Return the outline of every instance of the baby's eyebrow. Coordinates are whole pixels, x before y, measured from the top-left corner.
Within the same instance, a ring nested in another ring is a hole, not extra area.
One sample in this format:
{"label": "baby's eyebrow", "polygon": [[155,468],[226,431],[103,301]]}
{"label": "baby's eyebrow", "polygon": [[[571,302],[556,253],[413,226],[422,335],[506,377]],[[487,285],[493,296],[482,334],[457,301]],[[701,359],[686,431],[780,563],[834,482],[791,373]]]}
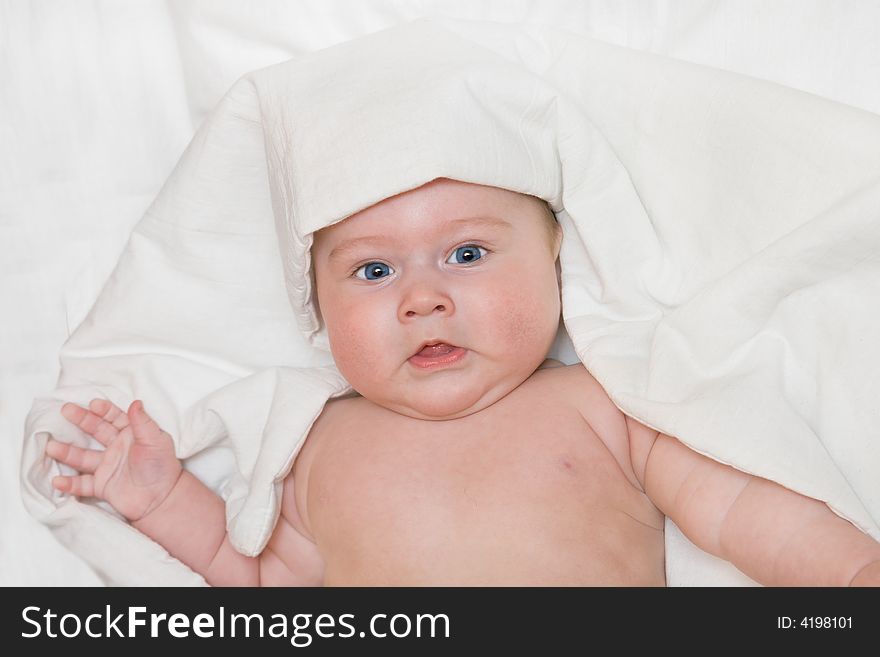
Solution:
{"label": "baby's eyebrow", "polygon": [[[364,237],[350,238],[342,241],[333,248],[328,256],[328,260],[334,260],[343,258],[349,253],[362,245],[372,245],[378,247],[387,244],[394,237],[386,236],[362,236]],[[463,228],[484,228],[507,229],[513,228],[510,223],[500,218],[488,216],[479,216],[477,217],[468,217],[451,220],[446,223],[448,227],[457,230]]]}
{"label": "baby's eyebrow", "polygon": [[348,253],[355,250],[361,245],[368,245],[372,244],[378,247],[388,242],[387,238],[379,236],[366,236],[368,237],[351,238],[342,241],[332,249],[328,256],[328,260],[332,261],[346,257]]}
{"label": "baby's eyebrow", "polygon": [[511,224],[507,221],[498,217],[486,216],[477,216],[475,217],[469,217],[452,220],[449,223],[454,225],[454,227],[477,227],[500,228],[512,228]]}

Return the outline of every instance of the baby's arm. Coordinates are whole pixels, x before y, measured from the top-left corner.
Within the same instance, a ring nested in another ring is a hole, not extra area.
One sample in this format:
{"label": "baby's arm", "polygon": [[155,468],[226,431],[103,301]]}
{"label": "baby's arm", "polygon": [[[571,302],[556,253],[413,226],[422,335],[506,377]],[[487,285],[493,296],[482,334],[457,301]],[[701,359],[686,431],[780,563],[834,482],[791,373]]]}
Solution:
{"label": "baby's arm", "polygon": [[88,409],[69,403],[62,406],[62,415],[101,443],[106,449],[100,450],[85,449],[52,440],[47,444],[47,455],[78,470],[79,476],[57,476],[52,483],[57,489],[77,496],[94,497],[107,501],[139,530],[163,546],[168,552],[204,577],[209,584],[222,586],[255,585],[260,584],[260,559],[247,557],[237,552],[230,543],[225,528],[225,507],[222,500],[190,473],[183,469],[175,455],[172,439],[144,411],[142,401],[133,401],[127,414],[107,400],[97,399],[91,402]]}
{"label": "baby's arm", "polygon": [[701,455],[675,439],[648,428],[631,418],[627,418],[632,461],[637,477],[654,504],[672,520],[692,542],[704,550],[731,562],[747,575],[762,584],[782,586],[811,586],[880,585],[880,544],[834,513],[823,502],[803,496],[766,479],[750,475]]}

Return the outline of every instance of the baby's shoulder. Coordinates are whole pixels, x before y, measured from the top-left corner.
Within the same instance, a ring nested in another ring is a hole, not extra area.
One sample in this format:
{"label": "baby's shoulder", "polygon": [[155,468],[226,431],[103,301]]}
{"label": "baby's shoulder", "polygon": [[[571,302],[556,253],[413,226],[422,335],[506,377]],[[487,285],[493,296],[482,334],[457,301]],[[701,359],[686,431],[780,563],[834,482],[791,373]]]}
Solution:
{"label": "baby's shoulder", "polygon": [[536,383],[543,388],[543,393],[553,397],[557,403],[572,407],[579,413],[583,420],[604,443],[619,462],[632,482],[636,480],[630,475],[631,468],[629,456],[629,432],[625,414],[616,406],[603,387],[581,363],[571,364],[537,370],[533,376]]}
{"label": "baby's shoulder", "polygon": [[566,365],[558,361],[548,359],[531,377],[540,385],[552,388],[564,399],[570,398],[579,403],[585,402],[598,403],[604,406],[610,405],[616,408],[601,385],[581,363]]}
{"label": "baby's shoulder", "polygon": [[592,415],[599,413],[623,417],[622,413],[613,402],[601,384],[587,369],[582,363],[577,363],[570,365],[561,365],[539,370],[536,374],[540,374],[547,379],[546,385],[553,387],[561,398],[565,399],[578,406],[582,413]]}
{"label": "baby's shoulder", "polygon": [[313,426],[313,433],[331,429],[340,430],[347,430],[351,424],[362,426],[364,421],[370,413],[374,413],[376,407],[361,396],[356,394],[352,394],[342,397],[329,399],[325,404],[318,418]]}

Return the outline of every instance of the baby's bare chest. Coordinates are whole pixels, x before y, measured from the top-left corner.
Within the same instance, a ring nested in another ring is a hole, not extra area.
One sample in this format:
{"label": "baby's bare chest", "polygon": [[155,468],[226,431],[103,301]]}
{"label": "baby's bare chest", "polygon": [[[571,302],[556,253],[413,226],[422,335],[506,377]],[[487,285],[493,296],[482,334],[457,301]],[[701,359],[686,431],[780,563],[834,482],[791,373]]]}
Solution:
{"label": "baby's bare chest", "polygon": [[592,487],[605,489],[619,479],[614,463],[602,445],[582,422],[573,418],[546,417],[534,412],[515,416],[486,415],[478,422],[443,422],[414,430],[411,423],[364,416],[360,430],[322,437],[309,472],[310,510],[327,504],[357,509],[356,514],[362,516],[373,505],[395,510],[396,515],[405,517],[407,509],[434,507],[436,511],[463,515],[537,497],[545,493],[582,494]]}
{"label": "baby's bare chest", "polygon": [[[531,544],[537,537],[560,564],[559,547],[599,541],[609,549],[632,538],[626,529],[637,517],[648,523],[659,523],[660,516],[643,494],[632,486],[605,445],[576,410],[561,403],[516,404],[515,399],[476,416],[443,422],[412,421],[365,404],[351,404],[343,430],[322,432],[309,438],[305,462],[297,475],[307,477],[304,505],[309,529],[331,564],[337,546],[343,546],[347,553],[413,555],[460,570],[462,559],[474,564],[476,555],[508,554],[513,540]],[[606,528],[601,539],[594,537],[597,523]]]}

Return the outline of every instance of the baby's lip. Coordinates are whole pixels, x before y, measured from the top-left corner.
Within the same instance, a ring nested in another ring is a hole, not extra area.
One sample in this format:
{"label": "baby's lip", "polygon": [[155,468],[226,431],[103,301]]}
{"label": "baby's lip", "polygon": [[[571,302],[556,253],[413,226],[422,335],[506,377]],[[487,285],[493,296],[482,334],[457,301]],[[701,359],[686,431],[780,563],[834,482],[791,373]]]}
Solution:
{"label": "baby's lip", "polygon": [[441,339],[424,341],[418,351],[408,359],[408,363],[418,370],[427,371],[433,371],[454,366],[466,356],[468,350]]}
{"label": "baby's lip", "polygon": [[453,349],[459,348],[458,346],[444,339],[440,338],[428,340],[422,342],[418,347],[413,354],[413,356],[419,355],[426,347],[440,345],[445,345]]}

